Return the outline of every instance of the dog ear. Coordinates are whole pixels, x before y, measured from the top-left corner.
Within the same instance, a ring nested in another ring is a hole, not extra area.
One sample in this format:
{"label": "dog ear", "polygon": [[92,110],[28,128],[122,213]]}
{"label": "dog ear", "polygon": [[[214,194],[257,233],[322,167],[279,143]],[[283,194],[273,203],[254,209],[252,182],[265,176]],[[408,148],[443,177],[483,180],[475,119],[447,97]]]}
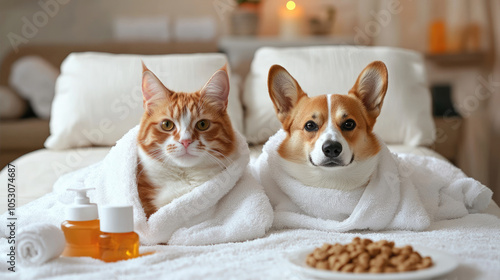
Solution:
{"label": "dog ear", "polygon": [[388,85],[388,72],[385,64],[380,61],[374,61],[364,68],[364,69],[358,77],[356,82],[352,89],[348,93],[355,96],[362,101],[370,116],[375,119],[379,116]]}
{"label": "dog ear", "polygon": [[297,82],[289,73],[286,69],[279,65],[274,65],[269,69],[268,82],[268,86],[269,94],[273,103],[279,120],[283,123],[288,116],[292,109],[297,103],[300,98],[305,95]]}

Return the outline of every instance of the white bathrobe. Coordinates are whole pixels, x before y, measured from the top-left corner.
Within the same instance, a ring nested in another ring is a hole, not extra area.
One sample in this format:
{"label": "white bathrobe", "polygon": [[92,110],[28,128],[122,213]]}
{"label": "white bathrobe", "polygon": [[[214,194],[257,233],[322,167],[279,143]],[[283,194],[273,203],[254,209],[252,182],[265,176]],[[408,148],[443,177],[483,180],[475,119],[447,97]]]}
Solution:
{"label": "white bathrobe", "polygon": [[252,164],[253,174],[263,185],[274,209],[274,228],[303,228],[341,232],[366,229],[375,230],[391,229],[412,230],[425,230],[434,220],[453,219],[484,210],[490,202],[492,194],[491,190],[473,179],[468,177],[460,170],[447,162],[431,157],[403,154],[394,154],[380,141],[382,148],[379,154],[379,164],[366,186],[349,191],[306,186],[286,173],[282,168],[277,150],[286,136],[286,131],[280,130],[267,141],[259,158]]}

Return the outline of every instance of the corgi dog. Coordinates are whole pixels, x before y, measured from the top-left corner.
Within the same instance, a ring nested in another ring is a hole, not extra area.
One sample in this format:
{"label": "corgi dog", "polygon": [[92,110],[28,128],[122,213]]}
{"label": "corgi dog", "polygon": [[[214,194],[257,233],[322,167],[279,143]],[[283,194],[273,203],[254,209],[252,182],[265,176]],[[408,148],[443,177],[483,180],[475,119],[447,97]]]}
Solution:
{"label": "corgi dog", "polygon": [[388,73],[385,64],[380,61],[373,61],[359,75],[354,85],[347,95],[337,94],[332,94],[310,97],[302,90],[298,82],[281,65],[273,65],[270,69],[268,79],[269,93],[279,120],[287,136],[278,149],[281,163],[284,170],[287,174],[307,186],[343,190],[352,190],[366,186],[372,174],[376,170],[378,162],[378,154],[381,149],[381,144],[373,132],[373,128],[381,110],[388,85]]}

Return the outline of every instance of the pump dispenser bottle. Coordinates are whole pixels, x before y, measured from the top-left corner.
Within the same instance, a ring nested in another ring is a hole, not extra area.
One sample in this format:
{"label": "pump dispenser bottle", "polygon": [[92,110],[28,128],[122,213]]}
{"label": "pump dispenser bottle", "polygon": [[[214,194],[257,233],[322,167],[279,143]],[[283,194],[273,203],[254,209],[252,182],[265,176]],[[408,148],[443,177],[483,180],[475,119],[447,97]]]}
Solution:
{"label": "pump dispenser bottle", "polygon": [[101,230],[99,241],[99,249],[100,259],[106,262],[113,262],[138,257],[139,253],[139,236],[134,231],[133,210],[133,206],[104,206],[100,208]]}
{"label": "pump dispenser bottle", "polygon": [[87,195],[87,191],[94,188],[87,188],[83,189],[68,189],[68,191],[76,191],[75,203],[66,209],[66,220],[61,224],[61,228],[64,233],[66,241],[66,246],[61,256],[75,257],[84,256],[99,258],[99,246],[98,248],[99,229],[98,210],[96,204],[91,203]]}

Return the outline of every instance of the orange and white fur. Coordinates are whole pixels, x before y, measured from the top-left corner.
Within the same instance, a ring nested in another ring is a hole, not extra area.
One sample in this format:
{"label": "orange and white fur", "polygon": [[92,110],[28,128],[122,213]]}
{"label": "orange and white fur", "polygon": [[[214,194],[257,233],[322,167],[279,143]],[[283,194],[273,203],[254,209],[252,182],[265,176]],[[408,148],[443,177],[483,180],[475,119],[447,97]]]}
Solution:
{"label": "orange and white fur", "polygon": [[175,92],[165,87],[157,77],[143,64],[143,77],[142,81],[143,101],[145,112],[142,118],[138,138],[138,167],[137,179],[139,196],[147,217],[151,215],[161,207],[168,204],[173,200],[191,191],[225,169],[234,159],[238,155],[235,151],[237,146],[235,134],[226,111],[229,91],[229,81],[226,66],[215,72],[210,79],[201,90],[191,93]]}
{"label": "orange and white fur", "polygon": [[382,106],[388,83],[388,74],[385,64],[379,61],[375,61],[370,64],[362,71],[353,87],[347,95],[332,94],[310,97],[302,90],[298,82],[282,67],[278,65],[272,66],[269,72],[268,84],[270,96],[283,129],[286,133],[286,137],[278,149],[283,169],[292,177],[308,186],[344,190],[352,190],[365,186],[376,169],[378,162],[378,156],[381,146],[373,132],[373,128]]}

